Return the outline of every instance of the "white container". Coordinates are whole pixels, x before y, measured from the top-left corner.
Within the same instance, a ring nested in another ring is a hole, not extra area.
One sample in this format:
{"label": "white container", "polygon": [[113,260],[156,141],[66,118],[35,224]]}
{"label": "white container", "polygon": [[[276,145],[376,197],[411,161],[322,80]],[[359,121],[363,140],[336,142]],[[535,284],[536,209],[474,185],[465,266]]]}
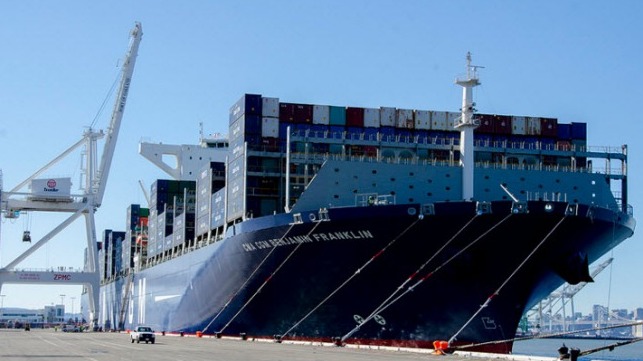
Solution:
{"label": "white container", "polygon": [[414,127],[413,110],[407,109],[397,109],[396,114],[396,127],[398,128],[409,129],[413,129]]}
{"label": "white container", "polygon": [[364,108],[364,127],[379,127],[380,125],[380,109],[374,108]]}
{"label": "white container", "polygon": [[329,125],[330,115],[329,116],[330,108],[330,107],[326,105],[314,105],[313,108],[313,124]]}
{"label": "white container", "polygon": [[457,121],[459,122],[461,117],[461,113],[457,112],[447,112],[447,130],[450,131],[458,131],[460,130],[455,128],[456,122]]}
{"label": "white container", "polygon": [[383,126],[388,126],[393,127],[395,126],[396,118],[396,109],[392,107],[381,107],[380,110],[380,125]]}
{"label": "white container", "polygon": [[36,179],[32,180],[31,185],[31,192],[34,197],[43,198],[69,198],[71,189],[71,178],[51,178],[47,179]]}
{"label": "white container", "polygon": [[447,125],[447,112],[441,111],[433,111],[431,115],[431,129],[434,130],[438,130],[443,131],[448,130]]}
{"label": "white container", "polygon": [[415,129],[430,130],[431,128],[431,119],[430,115],[431,115],[430,111],[426,110],[416,110],[415,113]]}
{"label": "white container", "polygon": [[264,117],[263,119],[262,117],[262,137],[278,138],[279,136],[279,119],[277,118]]}
{"label": "white container", "polygon": [[522,116],[512,116],[512,134],[517,135],[525,135],[526,133],[526,118]]}
{"label": "white container", "polygon": [[533,135],[540,136],[541,134],[541,119],[537,117],[527,117],[526,120],[526,134],[529,135]]}
{"label": "white container", "polygon": [[279,116],[279,98],[269,98],[263,97],[262,100],[262,117],[271,117],[278,118]]}

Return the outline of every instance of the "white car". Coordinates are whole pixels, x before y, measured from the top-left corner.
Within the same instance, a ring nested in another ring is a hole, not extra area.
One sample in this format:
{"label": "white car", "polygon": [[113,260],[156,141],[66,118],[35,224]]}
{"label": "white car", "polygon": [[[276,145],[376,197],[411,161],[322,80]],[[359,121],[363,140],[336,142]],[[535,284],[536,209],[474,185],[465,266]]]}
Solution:
{"label": "white car", "polygon": [[150,327],[144,326],[138,326],[134,330],[130,332],[131,343],[145,341],[145,343],[151,342],[153,345],[155,342],[155,336],[154,332]]}

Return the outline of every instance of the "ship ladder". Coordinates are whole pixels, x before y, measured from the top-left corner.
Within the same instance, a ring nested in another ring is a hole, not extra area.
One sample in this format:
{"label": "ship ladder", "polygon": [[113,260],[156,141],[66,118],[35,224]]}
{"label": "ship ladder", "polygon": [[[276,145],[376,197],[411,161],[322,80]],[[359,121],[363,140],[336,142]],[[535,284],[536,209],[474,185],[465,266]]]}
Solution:
{"label": "ship ladder", "polygon": [[455,341],[458,335],[478,316],[483,309],[487,307],[493,298],[499,295],[500,292],[506,285],[518,272],[528,261],[544,243],[547,239],[548,240],[551,236],[563,222],[569,214],[566,213],[557,223],[516,268],[503,282],[487,299],[478,309],[452,337],[447,341],[450,346],[454,340]]}
{"label": "ship ladder", "polygon": [[[271,249],[244,282],[232,295],[219,311],[201,332],[205,333],[209,327],[213,324],[230,304],[245,287],[248,283],[254,276],[261,267],[272,254],[277,247],[272,247]],[[296,223],[297,222],[293,222],[279,240],[280,243],[290,232]]]}
{"label": "ship ladder", "polygon": [[[221,334],[236,318],[254,299],[263,289],[268,283],[279,271],[295,253],[301,246],[305,242],[300,242],[294,248],[288,255],[266,279],[262,284],[234,315],[224,326],[217,334]],[[320,210],[320,213],[324,213],[324,216],[317,220],[313,221],[315,224],[307,234],[305,238],[309,237],[321,223],[330,220],[327,216],[326,210]],[[271,251],[275,249],[275,246]]]}
{"label": "ship ladder", "polygon": [[320,307],[331,298],[340,290],[354,278],[364,269],[377,258],[381,255],[391,246],[405,234],[423,218],[423,216],[417,218],[417,219],[386,245],[369,259],[350,276],[326,297],[316,306],[286,331],[282,334],[275,337],[280,340],[291,332],[297,327],[311,315]]}
{"label": "ship ladder", "polygon": [[394,304],[421,284],[427,279],[432,276],[479,241],[512,216],[512,212],[453,255],[433,270],[427,273],[404,291],[402,294],[398,294],[410,281],[416,277],[423,268],[427,265],[455,239],[478,217],[486,213],[482,212],[478,212],[459,230],[433,255],[402,283],[395,291],[364,319],[357,325],[340,339],[340,343],[345,341],[355,333],[360,330],[363,325]]}
{"label": "ship ladder", "polygon": [[129,301],[129,296],[133,282],[133,278],[134,274],[130,268],[129,274],[127,278],[126,284],[124,286],[124,292],[122,298],[122,302],[119,314],[119,321],[118,326],[120,331],[124,331],[125,314]]}

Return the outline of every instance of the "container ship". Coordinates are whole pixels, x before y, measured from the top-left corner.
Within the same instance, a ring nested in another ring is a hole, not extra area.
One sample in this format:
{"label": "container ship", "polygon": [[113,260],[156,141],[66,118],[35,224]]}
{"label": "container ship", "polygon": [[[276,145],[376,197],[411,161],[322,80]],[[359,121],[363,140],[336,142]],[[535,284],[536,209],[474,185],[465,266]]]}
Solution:
{"label": "container ship", "polygon": [[[380,107],[374,108],[290,103],[256,94],[246,94],[230,108],[228,137],[202,137],[199,145],[141,144],[140,153],[169,174],[168,179],[159,179],[151,186],[148,205],[131,204],[125,212],[125,231],[105,230],[98,250],[101,280],[97,325],[105,329],[127,330],[144,323],[158,332],[234,337],[429,348],[440,348],[509,353],[522,314],[562,284],[592,281],[587,266],[632,235],[636,224],[627,201],[627,146],[594,148],[587,145],[587,123],[563,123],[554,118],[476,113],[472,89],[481,82],[468,57],[466,76],[455,81],[462,87],[462,108],[457,112]],[[176,160],[176,167],[163,162],[168,155]]]}

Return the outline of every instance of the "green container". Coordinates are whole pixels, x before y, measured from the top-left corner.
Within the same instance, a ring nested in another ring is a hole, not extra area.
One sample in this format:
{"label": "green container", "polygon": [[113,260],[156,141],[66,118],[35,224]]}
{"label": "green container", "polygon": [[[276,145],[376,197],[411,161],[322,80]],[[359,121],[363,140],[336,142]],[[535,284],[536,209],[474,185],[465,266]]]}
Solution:
{"label": "green container", "polygon": [[346,125],[346,107],[330,106],[329,109],[329,124],[332,125]]}

